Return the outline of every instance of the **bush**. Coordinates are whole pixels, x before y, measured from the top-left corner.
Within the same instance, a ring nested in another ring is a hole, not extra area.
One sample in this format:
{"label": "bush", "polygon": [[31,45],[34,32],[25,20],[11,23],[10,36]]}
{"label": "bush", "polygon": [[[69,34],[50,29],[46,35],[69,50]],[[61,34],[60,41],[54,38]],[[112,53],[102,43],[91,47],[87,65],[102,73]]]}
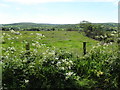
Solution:
{"label": "bush", "polygon": [[75,87],[76,84],[75,84],[73,79],[76,77],[75,74],[72,69],[74,65],[73,61],[72,61],[74,57],[73,58],[73,54],[67,52],[61,51],[46,51],[46,53],[42,54],[36,54],[33,52],[29,52],[31,53],[27,55],[26,53],[19,56],[15,58],[16,57],[12,57],[8,59],[5,59],[4,57],[3,66],[3,87],[4,89],[17,88],[22,88],[29,89],[34,87],[35,88],[70,88]]}
{"label": "bush", "polygon": [[108,46],[98,46],[100,47],[95,47],[90,53],[82,57],[79,57],[69,52],[68,52],[61,50],[46,50],[46,52],[42,53],[40,53],[32,51],[28,54],[28,52],[24,52],[16,56],[16,58],[14,54],[12,55],[8,58],[4,57],[3,64],[3,89],[13,89],[20,88],[28,90],[32,88],[44,88],[48,89],[63,88],[63,89],[67,88],[84,89],[95,89],[97,88],[102,89],[106,89],[119,88],[120,86],[120,69],[119,71],[120,65],[120,61],[118,57],[116,51],[115,53],[111,52],[107,52],[105,48]]}
{"label": "bush", "polygon": [[91,80],[91,78],[94,82],[95,80],[94,87],[95,88],[108,89],[108,88],[110,89],[115,88],[119,88],[120,86],[119,79],[120,81],[120,69],[119,71],[120,65],[120,61],[118,57],[118,55],[116,51],[117,50],[107,52],[107,46],[103,46],[105,45],[101,46],[100,46],[96,48],[96,47],[92,50],[91,51],[89,54],[84,57],[82,57],[78,62],[77,60],[76,65],[77,71],[76,71],[78,75],[82,75],[80,76],[86,78],[86,77]]}

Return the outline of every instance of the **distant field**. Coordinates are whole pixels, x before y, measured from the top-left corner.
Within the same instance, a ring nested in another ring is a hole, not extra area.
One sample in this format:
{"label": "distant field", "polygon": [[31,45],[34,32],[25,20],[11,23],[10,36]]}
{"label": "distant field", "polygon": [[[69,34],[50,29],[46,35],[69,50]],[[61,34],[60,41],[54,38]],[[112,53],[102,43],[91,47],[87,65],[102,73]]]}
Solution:
{"label": "distant field", "polygon": [[[16,50],[18,52],[25,49],[25,46],[28,41],[30,44],[30,48],[31,50],[36,49],[38,49],[38,47],[40,52],[46,50],[46,48],[55,48],[53,47],[57,48],[72,52],[76,54],[82,55],[83,49],[82,51],[82,46],[83,42],[87,42],[87,51],[89,51],[92,47],[98,43],[98,41],[94,40],[84,36],[83,34],[76,31],[21,31],[17,33],[18,32],[3,31],[2,33],[4,37],[2,42],[2,47],[3,49],[7,49],[9,47],[14,47]],[[39,48],[41,44],[45,48]],[[4,52],[6,50],[3,50],[3,54]]]}

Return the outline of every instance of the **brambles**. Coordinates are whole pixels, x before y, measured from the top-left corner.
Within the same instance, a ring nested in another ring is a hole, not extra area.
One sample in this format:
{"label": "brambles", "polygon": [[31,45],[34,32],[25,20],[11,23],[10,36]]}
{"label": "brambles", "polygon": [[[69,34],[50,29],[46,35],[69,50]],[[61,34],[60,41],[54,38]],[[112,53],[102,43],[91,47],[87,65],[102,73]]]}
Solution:
{"label": "brambles", "polygon": [[[3,35],[6,43],[4,45],[2,49],[3,54],[1,58],[2,62],[3,70],[3,89],[22,88],[22,89],[39,88],[53,89],[57,88],[61,88],[65,89],[66,88],[85,89],[94,89],[98,88],[103,89],[119,88],[120,86],[120,82],[119,84],[120,78],[119,68],[120,66],[120,61],[117,54],[117,48],[115,43],[105,43],[102,45],[99,44],[90,49],[88,53],[84,56],[80,56],[79,54],[76,54],[71,51],[61,49],[56,46],[57,47],[50,47],[47,42],[45,43],[46,38],[49,39],[48,36],[50,36],[51,35],[46,36],[45,33],[43,34],[37,32],[37,34],[35,33],[30,32],[31,36],[31,37],[28,36],[29,32],[23,34],[23,32],[19,32],[22,34],[17,35],[9,33],[4,33]],[[31,53],[27,54],[27,49],[26,51],[25,47],[28,42],[29,42],[30,46],[29,47],[30,49],[28,51]],[[66,43],[67,41],[67,44],[72,42],[73,40],[75,46],[75,39],[71,38],[70,37],[71,41],[69,43],[69,40],[63,41],[62,42]],[[68,33],[65,35],[68,37],[67,35],[72,35]],[[39,38],[43,38],[43,42],[41,39],[39,41]],[[56,40],[56,41],[59,40],[58,36]],[[54,36],[56,33],[55,31]],[[76,37],[75,35],[74,38]]]}
{"label": "brambles", "polygon": [[[104,49],[109,47],[105,45],[103,47],[99,46],[95,47],[94,48],[90,53],[85,56],[80,58],[81,57],[76,56],[73,54],[72,53],[61,50],[52,50],[50,49],[45,51],[45,53],[39,53],[36,51],[31,51],[30,55],[27,58],[25,55],[25,50],[21,55],[14,57],[16,56],[10,56],[10,58],[5,58],[3,62],[3,87],[8,89],[11,88],[28,88],[26,89],[33,88],[74,88],[78,89],[80,88],[84,89],[91,88],[97,88],[97,87],[106,89],[107,88],[117,88],[119,83],[116,78],[116,77],[119,78],[119,72],[118,74],[119,69],[117,69],[119,66],[119,61],[116,55],[116,53],[112,54],[112,52],[107,53]],[[12,83],[7,81],[10,79],[11,81],[12,79]],[[30,61],[28,64],[27,61]],[[10,73],[9,74],[9,75],[6,74]]]}

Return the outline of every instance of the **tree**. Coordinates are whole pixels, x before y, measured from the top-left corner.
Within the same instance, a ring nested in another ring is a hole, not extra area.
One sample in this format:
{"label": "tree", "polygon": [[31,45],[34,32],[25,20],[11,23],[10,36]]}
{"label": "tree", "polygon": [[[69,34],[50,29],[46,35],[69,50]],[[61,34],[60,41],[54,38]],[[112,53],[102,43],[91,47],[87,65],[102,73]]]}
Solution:
{"label": "tree", "polygon": [[84,32],[85,32],[86,36],[90,37],[92,33],[93,29],[93,24],[87,21],[82,21],[80,24],[80,29],[81,27]]}
{"label": "tree", "polygon": [[[104,34],[104,27],[100,24],[94,24],[90,22],[86,21],[82,21],[80,24],[80,28],[82,28],[82,29],[85,33],[85,35],[89,37],[95,39],[100,40],[102,40],[98,38],[98,37],[102,35],[103,36],[104,36],[105,32]],[[96,37],[97,36],[97,39]],[[104,39],[105,38],[103,38],[103,39]]]}

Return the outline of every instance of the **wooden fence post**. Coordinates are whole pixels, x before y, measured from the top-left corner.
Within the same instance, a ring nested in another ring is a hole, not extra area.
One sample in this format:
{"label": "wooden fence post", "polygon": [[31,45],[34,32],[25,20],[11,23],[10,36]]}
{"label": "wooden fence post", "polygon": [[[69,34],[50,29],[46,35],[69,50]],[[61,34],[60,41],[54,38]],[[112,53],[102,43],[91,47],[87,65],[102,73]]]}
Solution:
{"label": "wooden fence post", "polygon": [[83,42],[83,55],[87,54],[86,53],[86,42]]}
{"label": "wooden fence post", "polygon": [[30,55],[30,50],[29,52],[30,48],[30,44],[28,42],[26,45],[26,52],[27,50],[26,54],[29,55]]}
{"label": "wooden fence post", "polygon": [[30,44],[28,42],[26,45],[26,50],[30,50]]}

